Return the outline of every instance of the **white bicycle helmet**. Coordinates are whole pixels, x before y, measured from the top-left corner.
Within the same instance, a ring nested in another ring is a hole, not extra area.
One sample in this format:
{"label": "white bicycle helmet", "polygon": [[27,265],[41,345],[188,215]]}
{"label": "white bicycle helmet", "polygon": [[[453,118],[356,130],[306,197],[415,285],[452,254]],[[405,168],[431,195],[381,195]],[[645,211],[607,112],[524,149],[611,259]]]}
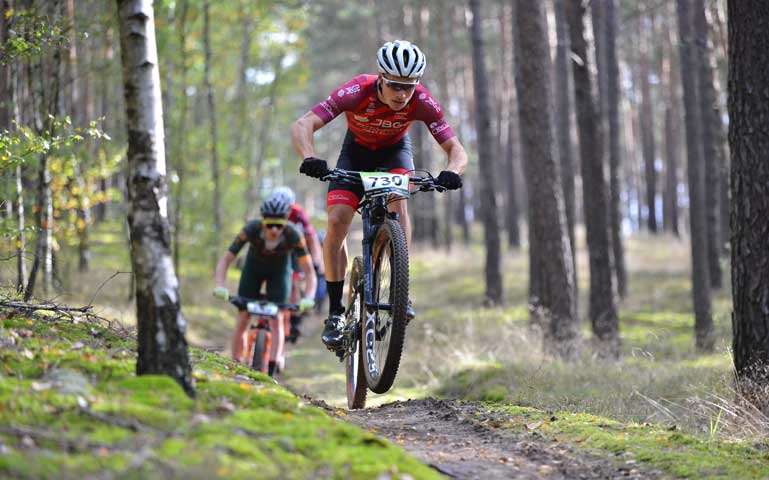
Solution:
{"label": "white bicycle helmet", "polygon": [[387,42],[377,51],[378,68],[380,72],[400,77],[404,77],[418,79],[423,75],[426,67],[426,57],[417,46],[408,41],[402,40],[396,40],[393,42]]}
{"label": "white bicycle helmet", "polygon": [[271,195],[262,205],[260,210],[263,217],[287,217],[290,210],[290,205],[285,198],[279,196]]}
{"label": "white bicycle helmet", "polygon": [[280,197],[285,199],[289,204],[294,204],[296,198],[295,194],[291,188],[286,186],[282,186],[273,190],[270,196],[270,198],[276,197]]}

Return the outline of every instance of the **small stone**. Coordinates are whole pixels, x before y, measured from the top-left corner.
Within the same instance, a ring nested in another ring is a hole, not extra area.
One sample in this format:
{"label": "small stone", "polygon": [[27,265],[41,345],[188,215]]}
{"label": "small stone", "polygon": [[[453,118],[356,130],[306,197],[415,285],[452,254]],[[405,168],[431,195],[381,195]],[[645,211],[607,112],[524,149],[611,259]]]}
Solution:
{"label": "small stone", "polygon": [[21,445],[26,448],[35,448],[36,444],[34,440],[28,435],[24,435],[21,441]]}

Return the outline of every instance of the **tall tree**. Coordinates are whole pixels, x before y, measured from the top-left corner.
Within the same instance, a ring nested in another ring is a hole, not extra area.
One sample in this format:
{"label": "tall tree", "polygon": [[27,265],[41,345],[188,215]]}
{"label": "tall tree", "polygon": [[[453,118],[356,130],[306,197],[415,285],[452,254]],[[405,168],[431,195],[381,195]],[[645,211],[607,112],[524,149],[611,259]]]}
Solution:
{"label": "tall tree", "polygon": [[608,136],[609,178],[609,209],[611,240],[613,259],[613,267],[616,278],[618,295],[623,298],[627,295],[627,278],[624,249],[622,237],[622,217],[620,209],[621,195],[620,176],[621,152],[619,113],[619,65],[616,50],[616,20],[615,0],[607,0],[604,4],[605,12],[603,16],[604,26],[603,32],[605,45],[606,79],[606,99]]}
{"label": "tall tree", "polygon": [[484,42],[481,30],[481,13],[479,0],[470,0],[469,5],[472,13],[471,32],[473,77],[476,106],[476,129],[478,133],[479,173],[483,183],[483,188],[479,190],[486,251],[485,273],[486,285],[486,299],[493,304],[500,304],[503,300],[503,287],[501,271],[500,237],[497,219],[496,197],[496,183],[495,178],[498,173],[495,165],[491,132],[490,108],[487,72],[484,59]]}
{"label": "tall tree", "polygon": [[[24,170],[22,165],[17,165],[14,172],[13,184],[15,207],[13,209],[13,201],[9,201],[8,205],[11,211],[9,218],[16,215],[16,226],[18,230],[16,238],[17,272],[16,287],[19,292],[23,292],[27,276],[26,253],[25,218],[24,201],[23,178]],[[18,65],[14,64],[0,70],[0,91],[4,100],[0,108],[0,129],[12,131],[21,123],[18,91],[19,87],[19,78]],[[2,15],[0,15],[0,44],[4,46],[10,36],[9,31],[13,28],[14,16],[5,14],[13,9],[13,2],[9,0],[2,0]],[[16,126],[12,125],[14,121]]]}
{"label": "tall tree", "polygon": [[689,187],[689,209],[691,240],[692,282],[693,306],[695,314],[695,335],[697,348],[703,351],[711,351],[714,347],[714,335],[711,311],[711,301],[708,263],[707,228],[705,214],[703,156],[702,150],[701,113],[698,101],[697,57],[692,28],[692,0],[677,0],[677,11],[679,30],[680,65],[684,100],[684,117],[686,132],[687,158],[687,172]]}
{"label": "tall tree", "polygon": [[567,21],[565,17],[565,0],[554,0],[554,12],[556,31],[555,75],[554,74],[555,88],[556,133],[558,141],[558,148],[568,234],[574,262],[575,280],[575,290],[577,286],[576,263],[575,224],[576,201],[575,196],[575,157],[571,133],[571,96],[572,88],[569,64],[569,56],[570,46]]}
{"label": "tall tree", "polygon": [[558,161],[556,157],[551,94],[549,49],[544,4],[538,0],[516,0],[515,10],[516,82],[518,97],[522,153],[529,194],[529,223],[531,245],[537,245],[536,252],[539,258],[531,260],[540,271],[537,276],[539,296],[530,308],[531,314],[544,317],[538,321],[544,328],[545,350],[564,358],[575,358],[579,352],[580,328],[576,308],[572,254],[566,230],[566,220]]}
{"label": "tall tree", "polygon": [[[663,191],[663,229],[679,237],[678,200],[678,173],[681,149],[680,140],[681,133],[680,128],[681,119],[680,108],[680,100],[678,92],[680,81],[676,65],[677,61],[673,45],[671,28],[665,28],[662,38],[663,42],[662,79],[665,86],[664,134],[665,154],[665,187]],[[663,21],[669,22],[670,18]]]}
{"label": "tall tree", "polygon": [[769,205],[769,165],[766,160],[769,156],[769,104],[765,93],[769,81],[769,6],[763,0],[728,0],[728,43],[729,75],[728,84],[729,142],[731,154],[731,198],[732,292],[734,313],[732,317],[734,364],[741,392],[765,413],[769,413],[769,296],[769,224],[765,220]]}
{"label": "tall tree", "polygon": [[204,27],[203,37],[204,49],[204,83],[207,94],[208,109],[210,136],[211,173],[214,187],[213,197],[214,219],[213,229],[215,244],[218,244],[218,240],[222,225],[222,214],[219,159],[217,154],[218,140],[215,101],[213,87],[211,81],[211,68],[212,58],[210,34],[210,2],[205,0],[203,5]]}
{"label": "tall tree", "polygon": [[708,260],[710,284],[713,288],[720,288],[722,284],[722,275],[720,261],[721,247],[720,201],[722,177],[725,173],[723,168],[724,162],[722,146],[723,130],[716,97],[712,47],[709,37],[705,0],[696,0],[693,5],[693,24],[697,47],[699,87],[698,98],[700,103],[705,176],[705,206],[708,242]]}
{"label": "tall tree", "polygon": [[154,27],[154,15],[151,0],[117,0],[128,141],[128,222],[131,235],[131,258],[136,287],[138,342],[137,374],[161,374],[173,377],[189,395],[194,396],[194,385],[185,336],[186,323],[181,310],[178,282],[171,261],[170,236],[167,218],[167,189],[160,81]]}
{"label": "tall tree", "polygon": [[[505,203],[504,214],[507,233],[508,245],[515,249],[519,248],[521,243],[519,222],[520,210],[518,203],[516,184],[516,167],[519,148],[518,129],[519,121],[516,109],[517,101],[514,85],[515,66],[514,55],[514,47],[515,25],[512,19],[513,13],[505,14],[507,5],[503,5],[500,14],[501,45],[500,52],[500,66],[503,70],[499,76],[503,79],[503,89],[507,92],[500,103],[500,109],[503,109],[506,115],[503,124],[506,128],[506,132],[501,129],[500,136],[499,156],[502,160],[502,166],[505,172],[505,182],[509,187],[505,189]],[[509,22],[510,27],[506,28]]]}
{"label": "tall tree", "polygon": [[650,77],[653,73],[651,68],[652,40],[654,29],[654,11],[650,11],[649,16],[643,15],[639,20],[639,35],[640,39],[639,60],[639,80],[641,93],[640,118],[641,143],[644,169],[644,177],[646,189],[647,219],[647,228],[652,233],[657,233],[656,204],[656,186],[657,182],[655,166],[656,154],[655,129],[652,92]]}
{"label": "tall tree", "polygon": [[573,56],[572,62],[580,151],[585,221],[586,225],[590,270],[589,313],[593,332],[599,345],[599,354],[614,358],[620,354],[619,326],[612,285],[606,185],[603,169],[603,152],[599,119],[592,93],[592,84],[590,76],[584,25],[585,7],[582,0],[567,0],[566,10]]}

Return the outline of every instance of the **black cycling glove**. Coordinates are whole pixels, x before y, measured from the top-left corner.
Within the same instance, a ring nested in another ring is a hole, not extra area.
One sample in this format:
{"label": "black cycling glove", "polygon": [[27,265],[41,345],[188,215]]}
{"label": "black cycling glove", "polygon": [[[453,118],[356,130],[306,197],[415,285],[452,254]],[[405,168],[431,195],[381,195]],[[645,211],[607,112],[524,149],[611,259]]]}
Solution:
{"label": "black cycling glove", "polygon": [[314,178],[320,178],[324,176],[329,173],[327,166],[327,161],[313,157],[309,157],[304,159],[304,160],[300,167],[300,172]]}
{"label": "black cycling glove", "polygon": [[442,186],[448,190],[453,190],[458,189],[462,187],[462,178],[456,173],[448,170],[444,170],[437,176],[436,183],[441,186]]}

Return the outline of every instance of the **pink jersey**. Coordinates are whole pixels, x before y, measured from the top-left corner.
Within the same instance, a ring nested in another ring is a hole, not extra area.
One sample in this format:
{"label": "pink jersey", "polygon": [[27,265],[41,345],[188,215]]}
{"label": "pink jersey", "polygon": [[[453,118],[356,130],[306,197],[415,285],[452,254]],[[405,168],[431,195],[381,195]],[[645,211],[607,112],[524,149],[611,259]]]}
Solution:
{"label": "pink jersey", "polygon": [[404,136],[413,121],[420,120],[426,124],[436,141],[440,144],[456,135],[444,119],[440,105],[422,85],[417,86],[411,99],[405,108],[397,112],[377,99],[376,84],[377,75],[363,75],[354,78],[335,90],[329,97],[312,108],[312,112],[319,116],[326,124],[344,111],[349,129],[354,136],[357,143],[371,150],[375,150],[395,144]]}

